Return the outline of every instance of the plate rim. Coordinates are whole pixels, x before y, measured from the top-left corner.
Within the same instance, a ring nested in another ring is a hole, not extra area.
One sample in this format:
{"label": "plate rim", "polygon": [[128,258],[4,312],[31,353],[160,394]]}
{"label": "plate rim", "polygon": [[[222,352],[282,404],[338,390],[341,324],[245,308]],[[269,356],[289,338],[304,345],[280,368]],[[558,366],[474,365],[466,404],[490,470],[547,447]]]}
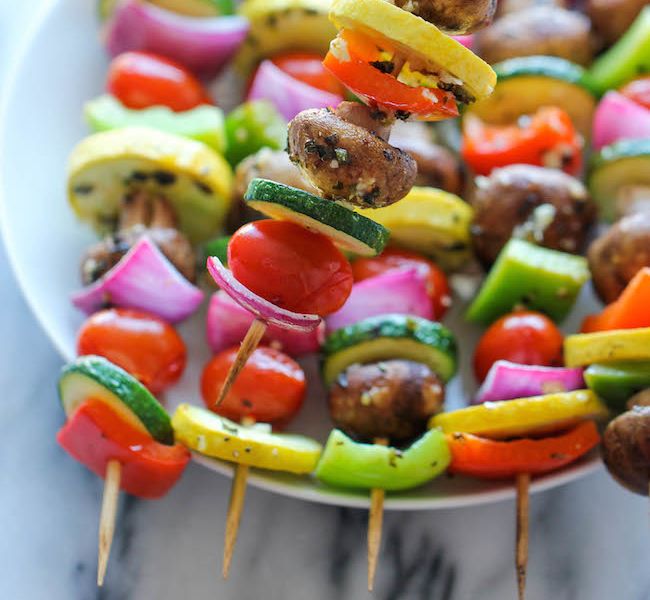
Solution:
{"label": "plate rim", "polygon": [[[26,34],[19,45],[8,68],[0,105],[0,234],[8,259],[8,264],[22,296],[38,324],[63,360],[73,360],[46,317],[46,313],[28,292],[27,287],[7,222],[8,209],[6,179],[1,176],[6,170],[7,156],[5,137],[5,127],[17,84],[29,51],[39,33],[45,26],[58,4],[67,0],[44,0],[27,26]],[[512,483],[501,488],[465,494],[450,495],[438,498],[403,498],[387,496],[384,507],[389,510],[436,510],[473,507],[514,499],[517,487]],[[369,508],[369,498],[342,490],[311,488],[299,489],[264,476],[252,470],[248,479],[254,487],[280,495],[309,502],[342,507]],[[602,468],[602,463],[596,455],[584,461],[533,480],[529,491],[534,494],[578,481]],[[192,453],[193,462],[217,473],[231,477],[234,470],[230,464]]]}

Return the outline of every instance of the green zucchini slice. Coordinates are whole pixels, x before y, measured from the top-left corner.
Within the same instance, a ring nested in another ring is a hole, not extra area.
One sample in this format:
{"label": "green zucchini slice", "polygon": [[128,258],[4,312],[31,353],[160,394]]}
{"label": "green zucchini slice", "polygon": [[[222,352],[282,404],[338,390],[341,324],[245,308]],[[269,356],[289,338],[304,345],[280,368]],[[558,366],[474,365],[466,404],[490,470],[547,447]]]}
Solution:
{"label": "green zucchini slice", "polygon": [[384,249],[389,237],[389,231],[380,224],[337,203],[320,198],[302,190],[264,179],[254,179],[250,184],[244,198],[252,208],[274,219],[290,221],[327,236],[342,249],[363,256],[373,256],[378,254]]}
{"label": "green zucchini slice", "polygon": [[586,72],[582,67],[559,57],[543,56],[514,57],[493,66],[497,76],[497,85],[492,96],[471,106],[467,111],[476,115],[486,122],[500,125],[511,124],[521,116],[535,113],[540,107],[549,105],[560,106],[565,109],[580,132],[586,137],[590,137],[593,114],[596,106],[596,100],[589,87]]}
{"label": "green zucchini slice", "polygon": [[608,221],[615,220],[624,207],[619,204],[624,199],[619,197],[622,189],[629,187],[650,187],[650,139],[629,139],[619,141],[609,146],[602,148],[600,152],[592,157],[589,173],[588,182],[589,191],[599,208],[599,213],[602,218]]}
{"label": "green zucchini slice", "polygon": [[355,324],[339,329],[328,336],[323,347],[323,376],[326,384],[331,385],[340,373],[353,364],[374,362],[383,360],[401,358],[425,364],[445,381],[452,378],[457,368],[457,350],[455,338],[449,330],[439,323],[418,317],[394,314],[368,318]]}
{"label": "green zucchini slice", "polygon": [[102,357],[90,355],[80,357],[64,367],[59,378],[58,387],[59,399],[68,418],[86,400],[91,398],[105,402],[115,412],[134,427],[151,436],[157,441],[166,444],[174,444],[174,436],[170,419],[166,411],[148,390],[136,379],[124,370]]}

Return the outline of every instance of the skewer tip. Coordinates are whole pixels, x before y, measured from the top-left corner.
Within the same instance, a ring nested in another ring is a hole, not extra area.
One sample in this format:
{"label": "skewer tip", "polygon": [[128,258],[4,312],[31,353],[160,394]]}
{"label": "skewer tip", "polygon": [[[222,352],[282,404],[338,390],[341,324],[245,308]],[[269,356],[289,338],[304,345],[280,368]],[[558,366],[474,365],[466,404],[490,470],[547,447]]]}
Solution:
{"label": "skewer tip", "polygon": [[114,533],[121,478],[121,464],[116,460],[110,460],[107,465],[106,470],[102,503],[100,517],[98,543],[98,555],[97,586],[102,587],[105,579]]}
{"label": "skewer tip", "polygon": [[230,568],[238,533],[245,497],[247,481],[249,469],[248,465],[240,464],[236,464],[232,486],[228,510],[224,543],[224,548],[222,570],[222,575],[224,579],[228,579]]}

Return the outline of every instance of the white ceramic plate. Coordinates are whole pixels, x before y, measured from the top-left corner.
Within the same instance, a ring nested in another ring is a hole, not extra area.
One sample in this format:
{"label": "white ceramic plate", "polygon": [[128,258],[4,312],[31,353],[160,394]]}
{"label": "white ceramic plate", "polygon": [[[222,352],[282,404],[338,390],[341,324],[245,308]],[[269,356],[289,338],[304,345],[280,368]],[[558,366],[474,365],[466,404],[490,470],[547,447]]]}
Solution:
{"label": "white ceramic plate", "polygon": [[[2,191],[2,228],[9,256],[21,287],[34,313],[65,359],[74,357],[75,333],[83,318],[69,303],[69,294],[78,287],[78,264],[83,249],[96,238],[88,229],[77,222],[68,207],[65,195],[65,168],[67,155],[75,143],[88,133],[82,119],[82,105],[102,91],[108,61],[99,42],[93,0],[51,0],[37,17],[6,90],[0,130],[0,183]],[[515,493],[512,484],[442,477],[426,486],[404,493],[387,495],[386,507],[394,509],[433,509],[473,505],[512,497]],[[310,479],[260,471],[251,474],[250,484],[275,492],[307,500],[346,506],[368,506],[367,494],[327,488]],[[188,344],[190,355],[189,367],[182,381],[166,398],[170,410],[182,401],[200,402],[198,384],[201,368],[209,356],[203,333],[203,315],[198,315],[180,329]],[[467,349],[474,347],[480,330],[462,323],[462,307],[458,304],[446,322],[457,335],[463,352],[461,374],[448,388],[448,406],[460,407],[474,390]],[[308,401],[291,428],[324,441],[331,426],[313,362],[307,366],[312,381]],[[593,455],[561,471],[538,479],[532,485],[533,492],[550,488],[576,479],[597,468],[600,461]],[[582,316],[596,308],[592,294],[586,290],[566,329],[574,331]],[[215,471],[230,474],[233,468],[225,463],[197,456],[197,461]],[[53,389],[50,401],[57,401]]]}

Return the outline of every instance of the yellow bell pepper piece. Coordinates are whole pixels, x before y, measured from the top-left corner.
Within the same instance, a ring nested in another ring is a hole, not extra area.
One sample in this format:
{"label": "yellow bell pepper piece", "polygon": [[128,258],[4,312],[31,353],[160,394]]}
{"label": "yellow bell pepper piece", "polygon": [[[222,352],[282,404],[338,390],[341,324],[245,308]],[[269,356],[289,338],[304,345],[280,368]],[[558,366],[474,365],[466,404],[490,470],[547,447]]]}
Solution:
{"label": "yellow bell pepper piece", "polygon": [[300,435],[271,433],[258,425],[250,426],[242,426],[202,408],[186,404],[180,404],[172,418],[172,424],[175,434],[175,439],[192,450],[207,456],[264,469],[303,474],[312,472],[316,467],[322,451],[322,446],[314,440]]}
{"label": "yellow bell pepper piece", "polygon": [[399,202],[379,209],[356,209],[359,213],[381,224],[390,231],[392,242],[399,246],[430,256],[442,267],[447,270],[457,269],[471,257],[471,244],[470,227],[473,217],[473,208],[456,195],[435,188],[425,187],[415,187]]}
{"label": "yellow bell pepper piece", "polygon": [[401,46],[411,55],[430,64],[434,72],[436,66],[443,69],[456,78],[461,80],[470,93],[478,100],[489,96],[494,89],[497,79],[495,72],[488,64],[451,37],[441,32],[437,27],[421,18],[384,0],[332,0],[330,18],[339,29],[356,29],[371,34],[378,34]]}
{"label": "yellow bell pepper piece", "polygon": [[608,413],[607,408],[591,390],[573,391],[505,401],[491,402],[437,415],[430,420],[429,427],[439,427],[446,433],[467,433],[490,438],[508,438],[550,433],[565,429],[585,419],[605,417]]}
{"label": "yellow bell pepper piece", "polygon": [[615,330],[594,333],[570,335],[566,338],[564,344],[564,354],[565,362],[568,367],[574,367],[585,366],[597,363],[605,363],[623,361],[645,361],[650,360],[650,328],[639,328],[637,329]]}

